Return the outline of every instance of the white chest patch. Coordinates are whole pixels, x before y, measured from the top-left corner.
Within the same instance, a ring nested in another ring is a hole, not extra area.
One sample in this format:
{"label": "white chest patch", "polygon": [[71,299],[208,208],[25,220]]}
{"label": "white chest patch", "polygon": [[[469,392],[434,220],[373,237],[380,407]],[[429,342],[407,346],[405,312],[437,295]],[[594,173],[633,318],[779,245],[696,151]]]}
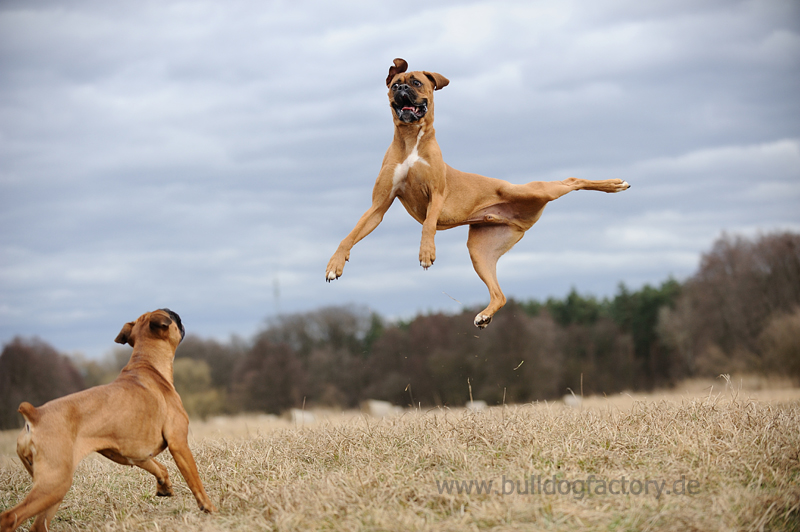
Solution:
{"label": "white chest patch", "polygon": [[417,162],[427,165],[429,163],[419,156],[418,149],[419,144],[424,132],[424,131],[421,127],[414,147],[412,150],[403,162],[397,164],[394,170],[393,179],[393,184],[392,193],[394,194],[403,183],[407,177],[409,171]]}

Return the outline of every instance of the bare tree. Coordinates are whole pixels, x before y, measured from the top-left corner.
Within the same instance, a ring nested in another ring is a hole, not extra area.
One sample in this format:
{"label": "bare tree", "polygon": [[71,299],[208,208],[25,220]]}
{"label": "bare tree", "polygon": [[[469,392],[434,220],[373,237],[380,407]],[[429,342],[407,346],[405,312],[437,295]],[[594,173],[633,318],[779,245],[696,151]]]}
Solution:
{"label": "bare tree", "polygon": [[691,372],[712,374],[740,370],[758,370],[762,368],[764,350],[760,337],[773,317],[790,313],[800,305],[800,234],[786,232],[763,235],[753,240],[724,234],[702,258],[698,273],[685,283],[680,300],[674,310],[661,313],[658,330],[664,342],[677,351],[682,362]]}
{"label": "bare tree", "polygon": [[289,408],[301,406],[306,377],[299,359],[292,349],[286,344],[276,344],[263,337],[258,339],[251,349],[239,363],[233,373],[233,395],[238,407],[243,410],[279,413]]}
{"label": "bare tree", "polygon": [[26,401],[38,406],[50,400],[85,389],[84,383],[80,373],[66,356],[60,354],[51,346],[38,339],[24,339],[17,337],[5,346],[0,357],[0,430],[20,427],[23,419],[17,412],[20,402]]}

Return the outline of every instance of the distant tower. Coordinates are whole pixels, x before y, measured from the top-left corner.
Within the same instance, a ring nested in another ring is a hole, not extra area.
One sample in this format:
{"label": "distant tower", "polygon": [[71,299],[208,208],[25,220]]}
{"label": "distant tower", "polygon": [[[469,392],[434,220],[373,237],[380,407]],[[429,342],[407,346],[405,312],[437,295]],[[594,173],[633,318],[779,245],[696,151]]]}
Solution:
{"label": "distant tower", "polygon": [[278,276],[276,275],[273,280],[273,294],[275,307],[275,311],[276,315],[281,315],[280,302],[280,285]]}

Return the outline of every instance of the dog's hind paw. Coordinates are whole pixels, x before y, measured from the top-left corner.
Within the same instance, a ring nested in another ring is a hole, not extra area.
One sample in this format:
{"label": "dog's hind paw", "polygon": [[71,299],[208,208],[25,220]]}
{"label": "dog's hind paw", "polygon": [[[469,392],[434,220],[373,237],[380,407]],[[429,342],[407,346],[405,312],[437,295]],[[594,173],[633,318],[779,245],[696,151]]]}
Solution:
{"label": "dog's hind paw", "polygon": [[482,329],[486,328],[492,320],[492,316],[487,315],[483,314],[477,314],[474,320],[474,325],[479,328]]}
{"label": "dog's hind paw", "polygon": [[170,497],[174,495],[171,483],[168,478],[163,482],[157,482],[157,489],[156,496],[161,497]]}
{"label": "dog's hind paw", "polygon": [[628,189],[632,186],[628,183],[629,182],[623,181],[621,183],[616,186],[616,190],[613,192],[620,192]]}
{"label": "dog's hind paw", "polygon": [[337,279],[340,277],[333,271],[328,271],[326,274],[326,281],[329,282]]}

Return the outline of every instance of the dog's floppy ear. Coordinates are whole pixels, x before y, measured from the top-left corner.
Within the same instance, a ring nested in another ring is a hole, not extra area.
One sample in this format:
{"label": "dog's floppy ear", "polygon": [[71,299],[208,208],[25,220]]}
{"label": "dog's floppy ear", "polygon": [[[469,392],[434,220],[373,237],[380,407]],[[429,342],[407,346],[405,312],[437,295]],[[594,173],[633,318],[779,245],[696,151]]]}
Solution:
{"label": "dog's floppy ear", "polygon": [[396,58],[393,60],[394,66],[390,67],[388,75],[386,82],[387,87],[390,86],[393,79],[396,75],[407,71],[408,67],[408,63],[404,59],[400,58]]}
{"label": "dog's floppy ear", "polygon": [[438,73],[432,72],[422,71],[434,84],[434,90],[438,90],[443,88],[449,84],[449,80],[445,77]]}
{"label": "dog's floppy ear", "polygon": [[[122,328],[115,340],[116,343],[123,344],[129,343],[130,337],[134,324],[134,322],[127,322]],[[131,342],[131,346],[133,345]]]}
{"label": "dog's floppy ear", "polygon": [[161,313],[151,313],[149,320],[149,325],[151,330],[155,332],[161,331],[169,328],[173,321],[170,317]]}

